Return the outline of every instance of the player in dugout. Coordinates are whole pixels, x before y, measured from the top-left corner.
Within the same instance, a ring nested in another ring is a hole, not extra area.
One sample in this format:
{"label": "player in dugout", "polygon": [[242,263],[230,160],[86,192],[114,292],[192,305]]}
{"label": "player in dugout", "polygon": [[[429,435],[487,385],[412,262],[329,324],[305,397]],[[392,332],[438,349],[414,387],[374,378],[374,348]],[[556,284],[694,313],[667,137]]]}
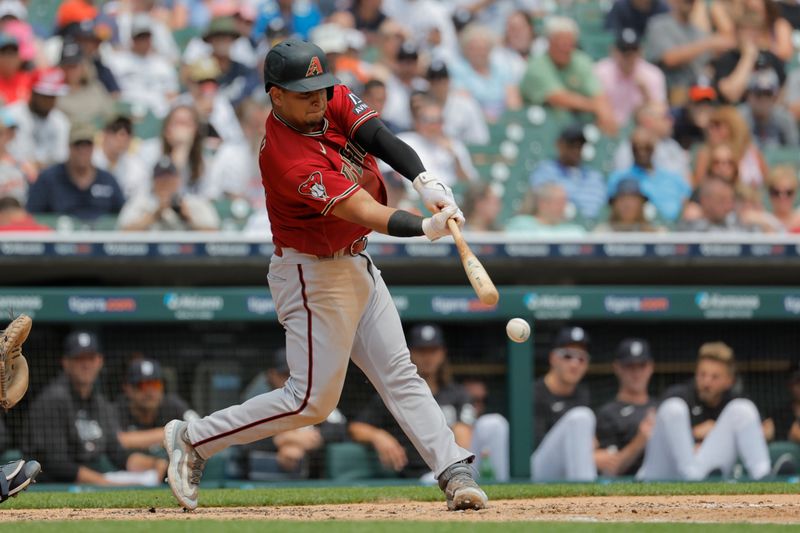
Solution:
{"label": "player in dugout", "polygon": [[615,399],[603,405],[597,412],[597,423],[596,428],[597,448],[594,455],[598,471],[604,476],[630,476],[635,475],[642,463],[644,451],[654,426],[656,401],[648,394],[648,385],[654,369],[654,364],[649,344],[646,340],[637,338],[626,338],[618,346],[613,364],[614,372],[619,383],[619,388]]}
{"label": "player in dugout", "polygon": [[731,476],[736,460],[741,459],[750,477],[759,480],[771,473],[771,463],[758,409],[749,399],[743,398],[734,390],[736,375],[734,351],[724,342],[709,342],[700,346],[694,378],[686,382],[672,386],[665,393],[656,413],[656,421],[646,448],[644,462],[636,477],[641,480],[703,480],[716,469],[725,477]]}
{"label": "player in dugout", "polygon": [[[433,241],[450,234],[449,219],[463,227],[464,218],[444,180],[427,172],[418,155],[380,122],[379,115],[333,76],[326,55],[317,45],[290,38],[272,47],[264,62],[265,88],[273,105],[258,158],[275,249],[270,261],[268,281],[279,319],[285,330],[289,378],[283,387],[190,422],[175,420],[165,426],[165,447],[170,458],[168,481],[177,500],[187,511],[197,508],[199,481],[207,459],[232,445],[244,444],[323,421],[338,404],[350,359],[363,370],[438,480],[450,510],[484,509],[488,499],[474,480],[474,454],[458,445],[429,388],[412,365],[399,316],[380,271],[366,252],[367,236],[372,230],[398,237],[424,236]],[[376,156],[410,180],[432,217],[423,217],[387,206],[386,187],[377,166]]]}

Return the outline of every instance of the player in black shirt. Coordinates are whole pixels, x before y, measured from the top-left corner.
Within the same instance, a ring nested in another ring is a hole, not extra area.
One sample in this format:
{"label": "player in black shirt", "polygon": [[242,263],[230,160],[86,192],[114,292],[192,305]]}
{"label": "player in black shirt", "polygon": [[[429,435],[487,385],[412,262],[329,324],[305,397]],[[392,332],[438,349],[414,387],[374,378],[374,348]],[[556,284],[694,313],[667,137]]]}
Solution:
{"label": "player in black shirt", "polygon": [[580,383],[588,369],[589,357],[589,337],[581,327],[566,327],[559,331],[554,346],[549,355],[550,368],[546,375],[534,383],[534,440],[538,446],[531,457],[531,478],[536,481],[568,480],[573,481],[593,481],[596,477],[596,469],[593,457],[595,426],[595,415],[588,406],[590,402],[588,389]]}
{"label": "player in black shirt", "polygon": [[166,423],[174,419],[188,420],[199,417],[185,401],[173,393],[165,394],[163,376],[161,366],[157,361],[150,359],[135,359],[129,365],[126,376],[126,382],[123,386],[124,394],[118,398],[114,406],[121,431],[118,436],[123,447],[130,450],[137,450],[154,455],[164,455],[162,444],[164,433],[163,428]]}
{"label": "player in black shirt", "polygon": [[617,350],[613,367],[619,383],[619,388],[616,398],[602,406],[597,412],[597,422],[596,435],[598,442],[598,448],[595,452],[595,460],[599,471],[606,476],[631,475],[635,474],[642,462],[644,450],[654,425],[656,401],[648,395],[648,385],[654,369],[654,365],[648,341],[643,339],[631,338],[622,341]]}
{"label": "player in black shirt", "polygon": [[726,476],[730,474],[738,458],[742,461],[752,479],[760,479],[770,473],[770,460],[758,410],[750,400],[736,397],[732,390],[735,380],[735,363],[733,349],[721,342],[711,342],[700,346],[694,380],[668,388],[657,411],[655,426],[645,452],[645,460],[636,477],[645,480],[667,480],[676,479],[697,480],[704,479],[711,472],[718,469]]}
{"label": "player in black shirt", "polygon": [[113,469],[139,472],[155,469],[157,479],[163,480],[167,466],[166,460],[125,450],[118,440],[119,425],[113,406],[96,387],[96,381],[103,364],[103,357],[97,337],[89,331],[75,331],[66,338],[62,361],[64,373],[47,386],[30,407],[26,449],[41,460],[44,477],[49,481],[103,485],[113,484],[101,472]]}
{"label": "player in black shirt", "polygon": [[[485,415],[476,420],[476,413],[465,388],[453,382],[449,374],[444,337],[440,328],[432,324],[420,324],[409,331],[408,341],[412,362],[416,365],[419,375],[425,380],[442,412],[447,424],[453,431],[458,445],[477,452],[488,451],[496,479],[503,480],[508,478],[508,422],[500,415],[495,414]],[[379,396],[375,395],[349,426],[350,435],[355,441],[373,445],[383,465],[397,472],[401,477],[414,477],[429,476],[430,469],[390,413]],[[477,441],[479,450],[473,447]]]}
{"label": "player in black shirt", "polygon": [[789,404],[785,405],[778,409],[774,410],[764,422],[764,431],[768,441],[784,441],[789,440],[800,444],[800,363],[790,376],[788,383],[790,398]]}

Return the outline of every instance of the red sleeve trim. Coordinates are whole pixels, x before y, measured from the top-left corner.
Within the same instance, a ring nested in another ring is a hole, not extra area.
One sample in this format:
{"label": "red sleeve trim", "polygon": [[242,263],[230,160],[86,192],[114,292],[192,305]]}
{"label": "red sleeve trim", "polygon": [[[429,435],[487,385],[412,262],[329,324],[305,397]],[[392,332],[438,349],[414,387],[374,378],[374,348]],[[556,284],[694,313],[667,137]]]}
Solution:
{"label": "red sleeve trim", "polygon": [[368,113],[361,117],[351,126],[348,136],[352,140],[358,128],[362,125],[368,120],[378,116],[377,112],[371,109]]}
{"label": "red sleeve trim", "polygon": [[354,184],[346,190],[340,194],[330,199],[325,207],[320,213],[325,216],[329,214],[333,207],[339,202],[353,195],[361,187],[357,184]]}

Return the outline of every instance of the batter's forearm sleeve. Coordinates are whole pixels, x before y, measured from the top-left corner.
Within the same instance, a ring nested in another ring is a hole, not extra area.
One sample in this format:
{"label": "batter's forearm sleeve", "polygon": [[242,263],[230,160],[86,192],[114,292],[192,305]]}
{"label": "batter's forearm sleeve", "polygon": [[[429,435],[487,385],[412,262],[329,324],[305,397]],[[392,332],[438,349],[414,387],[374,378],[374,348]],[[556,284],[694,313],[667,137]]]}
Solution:
{"label": "batter's forearm sleeve", "polygon": [[404,237],[422,236],[424,233],[422,224],[423,218],[402,210],[396,210],[390,217],[387,224],[387,232],[389,236]]}
{"label": "batter's forearm sleeve", "polygon": [[425,168],[417,153],[407,144],[395,135],[376,117],[365,122],[355,133],[355,141],[368,152],[381,159],[406,178],[413,181],[420,173],[424,172]]}

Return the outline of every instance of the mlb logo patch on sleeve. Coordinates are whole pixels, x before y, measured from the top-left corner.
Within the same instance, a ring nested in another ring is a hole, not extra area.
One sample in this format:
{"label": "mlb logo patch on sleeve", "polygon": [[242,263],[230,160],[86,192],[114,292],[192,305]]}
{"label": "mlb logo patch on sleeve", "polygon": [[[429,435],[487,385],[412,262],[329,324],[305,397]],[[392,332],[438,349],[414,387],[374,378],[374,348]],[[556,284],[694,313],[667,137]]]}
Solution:
{"label": "mlb logo patch on sleeve", "polygon": [[353,113],[358,115],[369,109],[368,108],[368,105],[364,102],[356,95],[352,93],[349,93],[348,96],[351,101],[353,105]]}
{"label": "mlb logo patch on sleeve", "polygon": [[325,187],[322,180],[322,174],[318,171],[313,173],[298,187],[298,191],[301,195],[308,196],[314,199],[322,201],[327,201],[329,198]]}

